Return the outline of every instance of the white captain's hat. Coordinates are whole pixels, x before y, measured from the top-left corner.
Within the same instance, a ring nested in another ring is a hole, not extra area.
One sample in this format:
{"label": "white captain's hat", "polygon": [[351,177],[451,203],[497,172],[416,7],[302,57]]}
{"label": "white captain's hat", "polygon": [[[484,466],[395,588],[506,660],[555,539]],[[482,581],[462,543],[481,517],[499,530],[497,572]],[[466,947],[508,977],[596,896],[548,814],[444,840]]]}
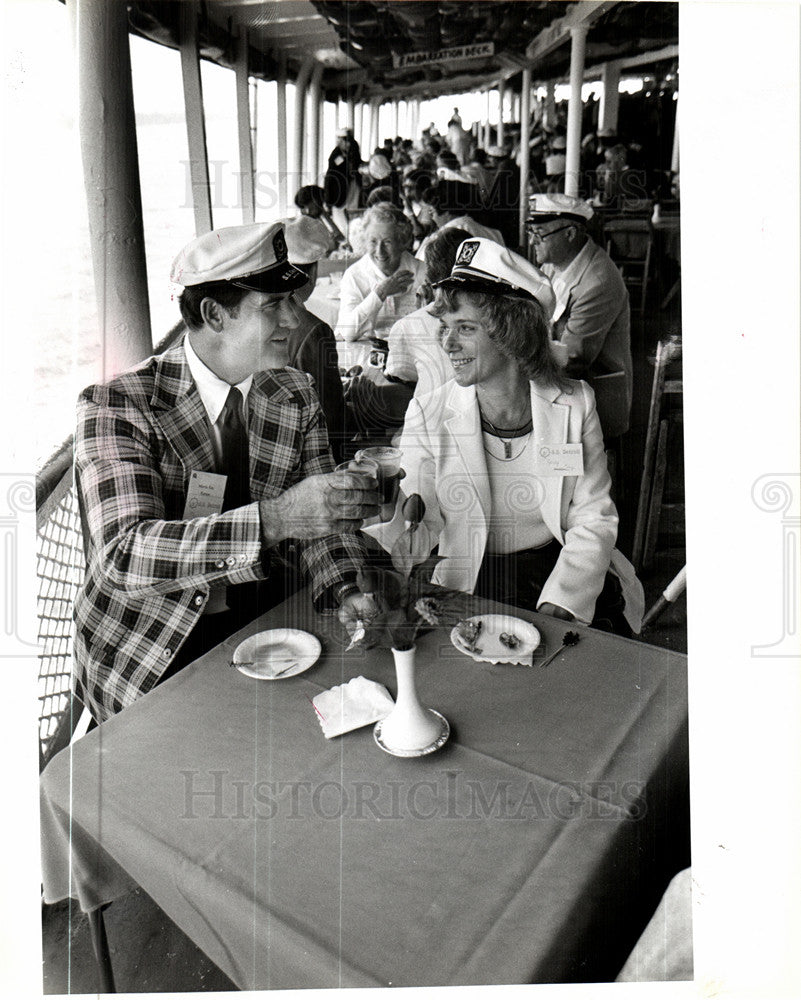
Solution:
{"label": "white captain's hat", "polygon": [[492,295],[513,295],[536,300],[542,307],[548,320],[552,317],[557,302],[549,279],[531,262],[490,239],[476,237],[464,241],[460,244],[450,276],[437,283],[433,287],[450,288],[454,290],[477,291]]}
{"label": "white captain's hat", "polygon": [[291,263],[297,265],[306,265],[314,263],[327,256],[331,248],[331,238],[324,224],[318,219],[303,215],[283,221],[288,251],[288,257]]}
{"label": "white captain's hat", "polygon": [[246,289],[270,293],[290,291],[300,287],[308,280],[306,274],[289,263],[284,228],[281,223],[257,223],[213,230],[194,239],[175,258],[171,271],[171,281],[182,286],[192,286],[211,282],[226,281]]}
{"label": "white captain's hat", "polygon": [[580,198],[558,193],[549,194],[545,193],[538,193],[531,196],[529,200],[529,221],[538,222],[545,222],[552,219],[567,218],[584,224],[591,219],[594,213],[592,207]]}

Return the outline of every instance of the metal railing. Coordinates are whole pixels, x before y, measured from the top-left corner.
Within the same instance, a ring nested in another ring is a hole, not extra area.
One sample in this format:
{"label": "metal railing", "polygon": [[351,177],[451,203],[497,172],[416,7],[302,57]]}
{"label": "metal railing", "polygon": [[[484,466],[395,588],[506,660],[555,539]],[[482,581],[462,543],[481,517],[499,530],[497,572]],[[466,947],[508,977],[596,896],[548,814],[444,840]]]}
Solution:
{"label": "metal railing", "polygon": [[[71,435],[45,464],[36,479],[37,571],[37,605],[39,649],[38,675],[40,708],[39,721],[40,767],[44,766],[50,758],[69,742],[82,710],[82,705],[72,694],[72,611],[74,599],[85,572],[84,544],[78,504],[73,481],[73,438]],[[161,353],[177,341],[184,329],[183,323],[178,323],[156,347],[154,353]]]}
{"label": "metal railing", "polygon": [[43,764],[68,742],[80,713],[73,705],[71,690],[72,660],[72,608],[75,594],[84,574],[85,566],[81,526],[70,463],[41,506],[37,505],[37,575],[38,585],[37,604],[39,651],[39,725],[40,759]]}

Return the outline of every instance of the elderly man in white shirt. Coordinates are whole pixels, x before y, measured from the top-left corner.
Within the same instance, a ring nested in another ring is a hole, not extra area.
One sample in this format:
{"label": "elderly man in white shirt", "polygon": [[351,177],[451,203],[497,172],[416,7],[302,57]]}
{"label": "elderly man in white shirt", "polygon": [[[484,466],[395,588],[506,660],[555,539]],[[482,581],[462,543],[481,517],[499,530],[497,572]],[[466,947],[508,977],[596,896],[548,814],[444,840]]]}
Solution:
{"label": "elderly man in white shirt", "polygon": [[412,237],[412,225],[401,210],[388,203],[379,203],[368,210],[364,217],[365,255],[345,271],[341,284],[339,313],[335,331],[337,339],[351,341],[387,332],[397,319],[410,313],[417,307],[416,291],[424,279],[425,266],[408,252]]}

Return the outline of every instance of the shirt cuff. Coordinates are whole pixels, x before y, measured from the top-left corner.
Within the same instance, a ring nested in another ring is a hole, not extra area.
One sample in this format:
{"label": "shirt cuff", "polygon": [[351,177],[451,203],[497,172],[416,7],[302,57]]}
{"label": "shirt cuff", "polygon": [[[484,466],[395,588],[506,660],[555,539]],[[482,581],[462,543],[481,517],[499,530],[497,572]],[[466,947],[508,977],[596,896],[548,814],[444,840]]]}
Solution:
{"label": "shirt cuff", "polygon": [[334,612],[338,610],[343,600],[352,593],[359,593],[359,588],[356,582],[356,573],[343,573],[343,579],[325,588],[314,601],[314,605],[319,612]]}

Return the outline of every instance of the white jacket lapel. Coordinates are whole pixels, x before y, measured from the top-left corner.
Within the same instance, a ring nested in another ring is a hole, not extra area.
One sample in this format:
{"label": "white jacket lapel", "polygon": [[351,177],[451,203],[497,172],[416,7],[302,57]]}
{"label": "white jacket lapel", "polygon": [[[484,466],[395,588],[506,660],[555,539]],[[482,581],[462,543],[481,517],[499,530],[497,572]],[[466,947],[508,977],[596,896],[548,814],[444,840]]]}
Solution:
{"label": "white jacket lapel", "polygon": [[[556,402],[561,392],[557,387],[541,387],[531,382],[531,403],[535,454],[541,447],[567,443],[570,406]],[[561,544],[564,540],[561,524],[561,505],[564,479],[560,476],[537,477],[543,491],[541,514],[546,525]]]}
{"label": "white jacket lapel", "polygon": [[465,476],[469,481],[478,497],[485,518],[485,530],[489,519],[491,501],[478,405],[474,387],[461,387],[453,383],[450,393],[444,424],[446,431],[454,443],[454,452]]}

